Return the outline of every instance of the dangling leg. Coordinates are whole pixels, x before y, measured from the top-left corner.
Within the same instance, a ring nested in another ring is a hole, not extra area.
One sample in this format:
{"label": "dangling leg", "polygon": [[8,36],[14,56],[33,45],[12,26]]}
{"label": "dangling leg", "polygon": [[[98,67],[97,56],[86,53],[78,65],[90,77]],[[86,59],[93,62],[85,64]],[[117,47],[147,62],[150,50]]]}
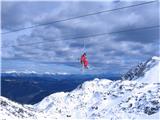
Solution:
{"label": "dangling leg", "polygon": [[84,68],[88,69],[88,61],[86,61],[88,60],[84,61]]}

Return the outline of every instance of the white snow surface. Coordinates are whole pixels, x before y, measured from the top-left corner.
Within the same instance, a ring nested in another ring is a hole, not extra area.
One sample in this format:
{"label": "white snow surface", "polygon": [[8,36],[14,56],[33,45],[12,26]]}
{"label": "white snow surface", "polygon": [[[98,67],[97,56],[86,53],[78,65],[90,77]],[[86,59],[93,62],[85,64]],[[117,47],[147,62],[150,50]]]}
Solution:
{"label": "white snow surface", "polygon": [[38,103],[34,105],[22,105],[11,101],[4,97],[0,97],[1,106],[0,109],[0,118],[8,120],[13,119],[21,119],[38,120],[45,119],[49,120],[58,119],[96,119],[119,120],[149,120],[160,120],[160,91],[159,72],[160,68],[159,65],[159,57],[153,57],[156,63],[158,60],[158,64],[155,65],[146,70],[144,76],[139,78],[135,80],[121,80],[113,81],[106,79],[100,79],[96,78],[92,81],[88,81],[79,86],[74,90],[70,92],[63,92],[52,94],[46,97]]}
{"label": "white snow surface", "polygon": [[[139,81],[147,83],[156,83],[160,82],[160,78],[159,80],[160,76],[160,57],[154,56],[153,56],[151,60],[148,62],[147,61],[146,68],[147,66],[146,71],[143,77],[144,78],[138,78],[137,81]],[[151,65],[151,69],[150,67]]]}
{"label": "white snow surface", "polygon": [[160,63],[159,61],[157,65],[156,65],[148,71],[147,70],[143,77],[142,79],[141,77],[136,80],[142,82],[147,83],[153,83],[157,82],[155,83],[160,82],[160,78],[159,80],[160,76]]}

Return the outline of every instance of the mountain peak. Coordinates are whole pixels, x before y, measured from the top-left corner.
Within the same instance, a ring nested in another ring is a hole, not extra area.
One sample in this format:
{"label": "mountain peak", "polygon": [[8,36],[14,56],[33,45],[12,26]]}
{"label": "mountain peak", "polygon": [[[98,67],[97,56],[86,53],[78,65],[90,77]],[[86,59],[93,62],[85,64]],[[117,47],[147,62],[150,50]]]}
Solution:
{"label": "mountain peak", "polygon": [[157,60],[160,61],[160,57],[158,56],[153,56],[152,58],[153,60]]}
{"label": "mountain peak", "polygon": [[[126,73],[122,76],[122,80],[139,80],[140,77],[140,79],[143,78],[143,82],[154,82],[155,80],[158,81],[158,76],[160,61],[159,62],[160,58],[160,57],[154,56],[153,57],[144,62],[142,62],[136,66],[132,68]],[[145,77],[146,76],[148,77]]]}

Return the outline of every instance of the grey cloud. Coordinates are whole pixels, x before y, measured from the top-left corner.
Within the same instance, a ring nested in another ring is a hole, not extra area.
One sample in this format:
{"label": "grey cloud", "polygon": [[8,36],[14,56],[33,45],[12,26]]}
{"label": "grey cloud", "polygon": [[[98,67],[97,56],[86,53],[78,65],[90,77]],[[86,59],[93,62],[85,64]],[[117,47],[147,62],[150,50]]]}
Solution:
{"label": "grey cloud", "polygon": [[44,17],[43,16],[47,14],[47,15],[52,12],[52,14],[54,10],[55,12],[53,13],[58,13],[57,9],[56,11],[58,5],[62,3],[60,2],[26,2],[28,1],[23,2],[15,1],[17,2],[5,1],[7,2],[2,2],[2,29],[7,29],[9,30],[21,28],[25,26],[26,24],[30,24],[31,25],[32,23],[37,24],[39,24],[39,21],[36,20],[40,20]]}
{"label": "grey cloud", "polygon": [[[154,5],[149,5],[142,8],[140,7],[128,9],[121,10],[99,15],[87,17],[79,19],[68,21],[35,28],[30,30],[32,34],[18,36],[18,39],[16,39],[16,46],[11,49],[7,48],[2,51],[7,53],[2,57],[23,57],[27,57],[31,59],[43,61],[54,62],[59,61],[77,61],[83,51],[83,39],[68,39],[70,38],[79,36],[83,35],[99,33],[116,31],[136,28],[137,27],[149,26],[157,23],[157,19],[158,15],[153,14],[157,9],[156,7],[154,10]],[[133,56],[133,62],[153,55],[159,49],[154,47],[158,40],[158,36],[157,29],[153,30],[147,30],[132,32],[128,32],[116,34],[111,34],[103,36],[88,38],[85,39],[86,43],[86,50],[90,62],[106,62],[110,63],[115,62],[127,65],[127,57],[132,58]],[[2,20],[3,28],[7,29],[14,28],[14,26],[19,27],[19,25],[26,25],[26,23],[36,24],[45,23],[52,21],[70,17],[71,16],[75,16],[102,10],[111,9],[118,7],[127,5],[134,4],[134,2],[119,2],[115,4],[112,2],[110,3],[106,2],[89,2],[85,3],[81,2],[73,3],[75,2],[52,2],[48,2],[42,5],[41,3],[31,2],[25,7],[20,4],[12,5],[7,8],[3,8],[2,15]],[[44,43],[27,46],[19,46],[17,45],[22,44],[41,42]],[[14,17],[13,12],[17,13]],[[27,10],[29,6],[31,9]],[[150,46],[148,48],[144,46]],[[140,57],[143,55],[145,57]],[[25,14],[25,17],[22,16]],[[16,6],[20,5],[20,7]],[[15,10],[15,6],[17,7]]]}
{"label": "grey cloud", "polygon": [[[118,36],[116,40],[119,41],[133,41],[142,43],[146,44],[144,43],[152,43],[157,42],[157,40],[159,36],[159,28],[154,28],[152,29],[145,29],[141,30],[133,31],[124,32],[120,34],[118,34]],[[126,27],[123,29],[134,29],[131,27]]]}

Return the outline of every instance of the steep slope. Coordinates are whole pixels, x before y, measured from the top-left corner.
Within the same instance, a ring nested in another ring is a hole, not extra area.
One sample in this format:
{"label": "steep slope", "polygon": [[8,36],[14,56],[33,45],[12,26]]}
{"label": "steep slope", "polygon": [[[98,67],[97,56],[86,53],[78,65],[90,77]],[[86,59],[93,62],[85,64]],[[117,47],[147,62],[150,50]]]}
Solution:
{"label": "steep slope", "polygon": [[[141,81],[142,82],[149,82],[147,83],[156,82],[160,82],[158,78],[159,78],[160,68],[160,57],[157,57],[155,56],[145,62],[143,62],[139,64],[135,67],[131,69],[125,74],[122,77],[123,80],[136,80],[136,79]],[[156,80],[158,81],[155,81]]]}
{"label": "steep slope", "polygon": [[140,80],[142,82],[146,82],[151,83],[160,82],[160,58],[156,57],[152,57],[152,60],[148,62],[146,66],[147,66],[145,70],[144,71],[145,75],[144,73],[143,79],[142,77],[137,79],[139,81]]}

